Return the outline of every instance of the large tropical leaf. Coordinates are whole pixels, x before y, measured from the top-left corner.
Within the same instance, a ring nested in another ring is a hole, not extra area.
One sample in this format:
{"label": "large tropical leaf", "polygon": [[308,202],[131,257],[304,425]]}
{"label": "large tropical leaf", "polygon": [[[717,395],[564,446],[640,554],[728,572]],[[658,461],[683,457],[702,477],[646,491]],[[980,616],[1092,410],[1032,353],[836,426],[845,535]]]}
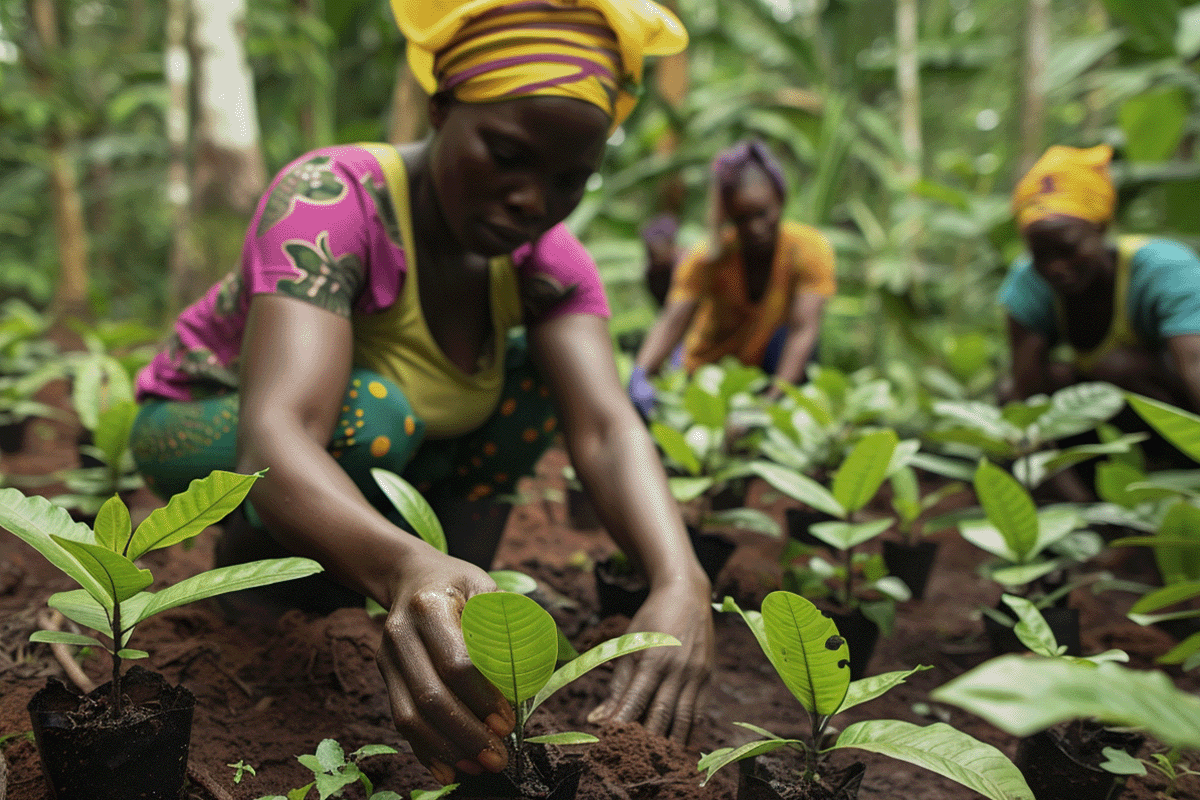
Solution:
{"label": "large tropical leaf", "polygon": [[846,516],[846,510],[836,498],[821,484],[804,475],[767,462],[757,461],[751,465],[754,473],[768,482],[772,487],[794,499],[815,509],[840,518]]}
{"label": "large tropical leaf", "polygon": [[1086,382],[1068,386],[1052,394],[1049,408],[1036,421],[1041,440],[1060,439],[1095,429],[1101,423],[1109,419],[1119,411],[1125,403],[1122,392],[1113,385],[1102,382]]}
{"label": "large tropical leaf", "polygon": [[321,565],[314,560],[297,557],[260,560],[212,569],[180,581],[152,595],[150,601],[138,616],[129,620],[130,624],[135,624],[157,613],[192,602],[230,592],[259,587],[309,576],[322,571]]}
{"label": "large tropical leaf", "polygon": [[1029,494],[1014,478],[1001,468],[985,460],[981,460],[974,477],[975,491],[989,521],[1000,533],[1016,561],[1023,562],[1034,552],[1038,539],[1038,520],[1035,506]]}
{"label": "large tropical leaf", "polygon": [[852,724],[840,734],[832,750],[852,748],[878,753],[920,766],[957,782],[993,800],[1033,800],[1034,796],[1019,769],[998,749],[944,723],[935,723],[924,727],[898,720],[869,720]]}
{"label": "large tropical leaf", "polygon": [[220,521],[238,506],[263,472],[247,475],[217,470],[203,478],[193,480],[186,490],[171,497],[166,506],[154,509],[135,531],[126,556],[135,560],[148,551],[163,548],[188,539],[198,534],[207,527]]}
{"label": "large tropical leaf", "polygon": [[1200,462],[1200,416],[1182,410],[1169,404],[1132,393],[1126,393],[1125,397],[1132,408],[1160,434],[1196,462]]}
{"label": "large tropical leaf", "polygon": [[[47,605],[61,612],[66,618],[83,626],[100,632],[112,638],[114,634],[109,611],[83,589],[56,593],[48,599]],[[118,647],[127,643],[137,620],[143,618],[143,610],[153,597],[148,591],[136,595],[121,604],[123,633]]]}
{"label": "large tropical leaf", "polygon": [[523,595],[506,592],[489,592],[472,596],[464,606],[461,619],[465,643],[472,662],[487,679],[495,685],[515,707],[536,696],[553,674],[557,655],[557,632],[553,618],[533,600]]}
{"label": "large tropical leaf", "polygon": [[790,592],[776,591],[767,595],[762,604],[763,627],[774,663],[785,685],[809,713],[817,717],[827,717],[836,713],[845,698],[850,681],[848,645],[831,619],[823,614],[808,600]]}
{"label": "large tropical leaf", "polygon": [[931,692],[932,700],[962,707],[1012,735],[1025,736],[1067,720],[1093,718],[1103,723],[1141,728],[1165,745],[1200,749],[1200,698],[1176,688],[1164,672],[1127,669],[1116,663],[1105,663],[1093,668],[1057,659],[1043,659],[1009,655],[990,660]]}
{"label": "large tropical leaf", "polygon": [[872,499],[886,478],[899,440],[895,432],[889,429],[883,429],[865,435],[857,443],[835,473],[832,485],[832,495],[849,514],[858,511]]}
{"label": "large tropical leaf", "polygon": [[77,560],[54,540],[51,535],[89,543],[95,543],[93,531],[84,524],[75,522],[65,508],[57,506],[40,496],[28,497],[15,488],[0,488],[0,525],[34,548],[52,564],[95,597],[106,594],[101,583]]}
{"label": "large tropical leaf", "polygon": [[53,534],[53,539],[73,556],[100,584],[103,594],[93,598],[111,608],[114,603],[120,603],[149,586],[154,580],[149,570],[139,569],[131,560],[100,545],[73,541]]}
{"label": "large tropical leaf", "polygon": [[573,659],[555,671],[534,696],[528,710],[530,714],[557,690],[594,668],[615,658],[653,647],[666,646],[679,646],[680,642],[674,636],[657,632],[633,632],[605,641]]}
{"label": "large tropical leaf", "polygon": [[449,552],[443,528],[434,511],[430,505],[414,486],[397,474],[381,468],[373,468],[370,473],[387,498],[413,528],[417,535],[424,541],[442,553]]}

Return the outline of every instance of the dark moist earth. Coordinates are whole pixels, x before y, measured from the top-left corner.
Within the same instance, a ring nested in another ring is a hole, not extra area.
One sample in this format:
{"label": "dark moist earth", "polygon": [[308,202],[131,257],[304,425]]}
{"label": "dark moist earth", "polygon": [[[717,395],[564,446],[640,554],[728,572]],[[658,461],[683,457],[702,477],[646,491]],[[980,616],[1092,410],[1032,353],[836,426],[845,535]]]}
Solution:
{"label": "dark moist earth", "polygon": [[[348,752],[365,744],[388,743],[402,752],[368,758],[362,765],[377,789],[401,793],[437,785],[396,736],[374,654],[381,627],[362,610],[346,609],[322,618],[291,612],[277,618],[226,620],[215,603],[206,602],[166,612],[139,626],[130,645],[152,653],[145,665],[188,687],[198,698],[191,746],[189,800],[246,800],[286,792],[312,780],[295,756],[313,752],[323,738],[336,738]],[[774,673],[741,619],[726,613],[717,617],[717,655],[708,699],[687,747],[645,733],[638,724],[591,725],[586,714],[603,700],[610,664],[558,692],[533,716],[531,733],[584,730],[601,737],[598,744],[565,748],[584,759],[580,800],[728,800],[735,796],[737,767],[727,767],[703,787],[695,767],[699,754],[752,739],[734,720],[758,724],[785,738],[805,735],[805,712]],[[864,718],[893,718],[923,724],[942,719],[1013,755],[1017,740],[959,710],[928,705],[928,692],[990,656],[977,607],[998,602],[999,589],[975,574],[984,556],[954,535],[945,532],[924,601],[902,604],[893,636],[880,640],[868,673],[930,665],[895,690],[834,720],[841,727]],[[525,501],[514,510],[496,566],[523,570],[538,579],[542,597],[579,650],[623,632],[626,618],[599,619],[591,565],[614,549],[603,532],[572,530],[562,503],[564,452],[552,449],[521,488]],[[65,675],[47,645],[27,643],[49,594],[74,587],[15,536],[0,532],[0,734],[8,767],[7,800],[50,800],[32,742],[19,734],[30,729],[26,703],[50,675]],[[1131,594],[1077,590],[1070,601],[1081,610],[1085,654],[1117,647],[1130,652],[1132,667],[1147,668],[1175,642],[1168,634],[1126,620]],[[860,797],[901,800],[955,800],[978,795],[919,768],[872,754],[835,753],[830,768],[843,769],[859,759],[867,764]],[[730,593],[746,608],[779,586],[780,543],[755,534],[733,533],[739,547],[716,583],[717,597]],[[45,475],[77,462],[74,429],[43,423],[29,430],[21,453],[1,456],[5,476]],[[193,574],[209,564],[216,528],[202,534],[190,550],[177,546],[146,558],[160,586]],[[1153,581],[1153,571],[1143,553],[1127,553],[1092,566],[1132,580]],[[747,500],[782,521],[788,502],[756,485]],[[1160,778],[1132,778],[1123,798],[1153,798],[1166,785]],[[108,657],[89,656],[81,666],[96,683],[107,681]],[[133,498],[135,524],[158,503],[143,491]],[[1200,779],[1186,778],[1177,796],[1200,799]],[[1173,672],[1177,686],[1196,692],[1200,679]],[[256,768],[235,785],[233,764],[240,761]],[[1163,749],[1148,741],[1141,755]],[[344,796],[362,798],[357,784]]]}

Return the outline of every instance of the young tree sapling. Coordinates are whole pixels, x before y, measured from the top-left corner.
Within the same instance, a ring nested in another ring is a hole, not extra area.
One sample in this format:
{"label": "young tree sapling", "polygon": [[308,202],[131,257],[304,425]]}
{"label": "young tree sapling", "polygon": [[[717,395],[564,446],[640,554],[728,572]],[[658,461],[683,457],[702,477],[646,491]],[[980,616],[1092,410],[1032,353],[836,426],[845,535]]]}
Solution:
{"label": "young tree sapling", "polygon": [[171,498],[165,506],[154,510],[133,530],[128,509],[118,496],[111,497],[98,511],[94,529],[72,520],[66,511],[41,497],[27,497],[14,488],[0,489],[0,525],[31,545],[51,563],[83,588],[51,595],[47,603],[72,621],[103,634],[111,645],[89,635],[55,631],[36,631],[30,641],[101,647],[112,655],[111,715],[118,719],[122,713],[121,662],[145,657],[149,654],[127,646],[136,625],[153,615],[184,604],[226,593],[304,577],[323,569],[315,560],[296,557],[264,560],[207,570],[156,592],[148,591],[153,582],[151,571],[137,567],[136,560],[148,552],[188,540],[227,516],[243,499],[262,472],[249,475],[215,471],[205,478],[194,480],[185,491]]}

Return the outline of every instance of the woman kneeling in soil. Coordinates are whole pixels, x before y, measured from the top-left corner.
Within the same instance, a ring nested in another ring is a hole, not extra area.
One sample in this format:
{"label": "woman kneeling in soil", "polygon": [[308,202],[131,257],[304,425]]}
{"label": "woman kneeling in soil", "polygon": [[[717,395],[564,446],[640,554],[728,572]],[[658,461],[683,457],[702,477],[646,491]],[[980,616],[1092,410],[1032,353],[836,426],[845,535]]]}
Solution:
{"label": "woman kneeling in soil", "polygon": [[[815,352],[825,303],[836,291],[834,253],[827,239],[815,228],[792,221],[780,221],[787,194],[782,168],[762,143],[752,140],[736,144],[718,154],[712,163],[712,213],[713,241],[695,246],[673,271],[665,305],[637,355],[628,390],[639,411],[649,417],[655,403],[655,391],[649,381],[684,338],[683,366],[689,371],[732,354],[746,365],[760,366],[780,382],[802,383],[807,365]],[[771,400],[782,391],[773,384],[765,395]]]}
{"label": "woman kneeling in soil", "polygon": [[[561,222],[579,202],[612,130],[631,110],[644,56],[679,52],[687,41],[678,19],[648,0],[483,0],[434,4],[392,0],[414,72],[431,92],[432,137],[414,145],[334,146],[305,155],[283,170],[263,199],[245,240],[241,267],[181,314],[169,345],[138,378],[142,407],[133,436],[138,465],[157,492],[167,497],[213,469],[270,470],[253,488],[241,525],[228,525],[217,550],[219,564],[286,552],[317,558],[342,587],[303,588],[308,608],[374,599],[389,611],[378,659],[397,728],[438,780],[504,767],[512,714],[507,702],[469,664],[457,619],[467,598],[496,588],[487,572],[505,524],[516,479],[529,472],[561,426],[574,465],[618,545],[641,563],[652,589],[629,628],[673,633],[684,646],[654,649],[617,667],[608,699],[593,712],[593,720],[644,718],[648,729],[685,740],[710,669],[713,646],[709,581],[696,561],[652,443],[619,382],[607,327],[608,308],[593,260]],[[446,529],[451,556],[443,555],[405,530],[369,473],[375,466],[401,474],[425,493]]]}

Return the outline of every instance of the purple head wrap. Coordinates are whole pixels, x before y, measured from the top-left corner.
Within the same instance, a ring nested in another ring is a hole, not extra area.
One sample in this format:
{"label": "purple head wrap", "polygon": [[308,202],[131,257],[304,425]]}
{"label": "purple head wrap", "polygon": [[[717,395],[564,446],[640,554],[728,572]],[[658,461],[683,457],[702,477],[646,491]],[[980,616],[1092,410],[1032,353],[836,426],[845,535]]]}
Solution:
{"label": "purple head wrap", "polygon": [[761,169],[777,191],[781,200],[786,198],[786,188],[783,172],[778,162],[763,143],[755,139],[739,142],[717,154],[711,165],[713,179],[722,198],[735,189],[747,167],[755,166]]}

